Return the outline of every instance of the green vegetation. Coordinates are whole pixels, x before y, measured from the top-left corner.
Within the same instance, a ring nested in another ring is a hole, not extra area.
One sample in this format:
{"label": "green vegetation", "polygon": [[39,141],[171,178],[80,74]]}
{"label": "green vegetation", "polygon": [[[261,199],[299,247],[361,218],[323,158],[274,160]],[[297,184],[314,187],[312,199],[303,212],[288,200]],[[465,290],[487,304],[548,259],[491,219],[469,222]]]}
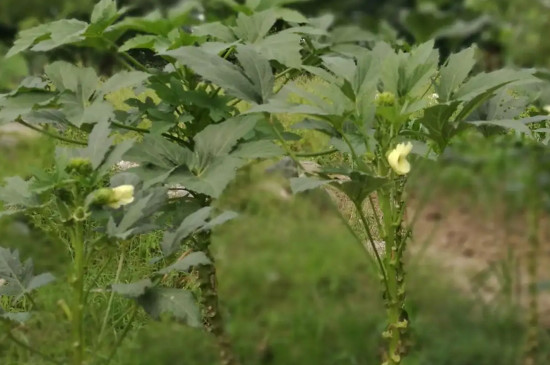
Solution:
{"label": "green vegetation", "polygon": [[[392,2],[371,7],[377,18],[351,24],[342,20],[358,5],[350,0],[340,16],[311,14],[299,0],[185,1],[127,8],[113,0],[101,0],[94,4],[57,2],[50,8],[19,14],[8,30],[20,29],[2,61],[4,74],[0,76],[0,126],[28,128],[41,138],[1,136],[0,229],[5,233],[0,244],[0,361],[20,365],[70,364],[82,365],[190,363],[231,365],[264,364],[362,364],[375,365],[476,364],[545,365],[550,355],[545,290],[550,261],[545,256],[544,222],[550,207],[550,77],[545,69],[515,67],[541,64],[532,53],[521,60],[507,48],[506,25],[516,14],[514,6],[501,10],[475,2]],[[490,8],[493,19],[478,13]],[[532,34],[527,25],[518,35]],[[491,222],[489,235],[481,224]],[[501,53],[493,61],[493,46]]]}
{"label": "green vegetation", "polygon": [[[247,207],[239,219],[217,231],[214,238],[214,252],[219,266],[220,290],[230,332],[236,340],[235,345],[247,364],[374,364],[382,345],[378,332],[384,325],[384,313],[380,309],[380,289],[362,251],[329,205],[319,203],[328,198],[318,195],[287,200],[261,188],[267,181],[282,188],[281,179],[264,178],[264,182],[248,183],[245,175],[228,190],[223,205]],[[516,364],[521,352],[522,325],[518,318],[511,317],[497,308],[484,307],[467,296],[462,295],[450,278],[439,274],[440,269],[435,262],[423,262],[418,270],[411,268],[411,311],[416,319],[413,324],[416,349],[411,355],[408,364]],[[149,323],[143,316],[135,325],[138,330],[119,352],[114,364],[161,365],[177,362],[193,364],[216,364],[213,340],[199,330],[186,328],[169,322]],[[64,293],[59,284],[39,296],[49,317],[41,320],[41,328],[27,333],[26,340],[61,353],[65,328],[58,319],[62,314],[56,302]],[[131,281],[141,277],[150,270],[148,260],[156,254],[156,237],[150,236],[132,242],[124,249],[126,260],[120,278],[121,282]],[[19,236],[23,257],[34,257],[37,268],[49,269],[55,261],[68,265],[68,258],[52,247],[40,247],[34,238]],[[107,269],[94,284],[99,287],[108,285],[118,266],[114,250],[108,250],[100,260],[110,262]],[[2,351],[4,364],[42,364],[41,358],[25,355],[21,350],[10,354],[5,347]],[[35,155],[24,155],[28,149],[22,147],[11,151],[19,156],[20,166],[36,163]],[[113,303],[112,319],[120,318],[127,309],[125,302],[119,299]],[[92,319],[100,313],[90,313],[89,331],[98,331]],[[98,312],[108,299],[108,294],[97,298]],[[32,143],[37,148],[44,143]],[[257,175],[264,169],[256,168]],[[175,339],[182,342],[176,346]]]}

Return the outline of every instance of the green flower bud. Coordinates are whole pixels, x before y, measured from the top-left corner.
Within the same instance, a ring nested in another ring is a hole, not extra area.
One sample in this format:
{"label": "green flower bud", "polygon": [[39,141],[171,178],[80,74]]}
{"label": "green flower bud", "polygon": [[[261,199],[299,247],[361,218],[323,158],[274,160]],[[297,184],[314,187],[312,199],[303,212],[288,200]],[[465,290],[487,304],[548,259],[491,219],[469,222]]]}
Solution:
{"label": "green flower bud", "polygon": [[134,201],[134,186],[130,185],[123,185],[113,188],[103,188],[98,190],[94,193],[92,198],[91,203],[97,205],[106,205],[114,209],[118,209],[122,206],[130,204]]}
{"label": "green flower bud", "polygon": [[395,104],[396,98],[394,94],[390,92],[384,92],[380,93],[375,94],[375,104],[378,106],[392,106]]}
{"label": "green flower bud", "polygon": [[92,204],[99,205],[107,205],[111,203],[114,199],[114,193],[112,189],[108,188],[101,188],[94,193],[92,200]]}
{"label": "green flower bud", "polygon": [[65,170],[69,173],[76,173],[82,175],[86,175],[92,172],[93,170],[91,161],[85,158],[83,158],[77,157],[70,160]]}
{"label": "green flower bud", "polygon": [[90,215],[90,214],[86,209],[82,207],[77,207],[73,212],[72,219],[75,221],[85,221]]}

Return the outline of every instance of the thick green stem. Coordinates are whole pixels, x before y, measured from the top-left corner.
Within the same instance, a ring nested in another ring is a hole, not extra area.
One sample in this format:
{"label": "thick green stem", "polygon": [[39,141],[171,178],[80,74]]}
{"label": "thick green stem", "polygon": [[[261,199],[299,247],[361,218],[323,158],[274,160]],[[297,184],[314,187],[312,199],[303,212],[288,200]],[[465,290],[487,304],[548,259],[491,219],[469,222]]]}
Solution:
{"label": "thick green stem", "polygon": [[387,190],[380,192],[379,199],[383,213],[384,233],[384,239],[386,247],[386,255],[384,260],[386,267],[388,285],[385,297],[388,325],[383,337],[387,339],[388,345],[384,365],[396,365],[400,364],[404,353],[404,337],[406,334],[408,326],[408,319],[404,308],[405,300],[405,273],[403,263],[403,255],[408,235],[403,226],[404,203],[402,199],[404,182],[400,180],[392,191]]}
{"label": "thick green stem", "polygon": [[[201,291],[200,302],[203,312],[203,320],[206,330],[215,337],[217,346],[219,351],[220,363],[223,365],[240,365],[240,362],[233,349],[230,337],[226,332],[222,316],[220,312],[218,295],[216,270],[214,264],[209,265],[202,265],[198,268],[199,282],[199,286]],[[211,261],[214,262],[212,256]]]}
{"label": "thick green stem", "polygon": [[84,333],[83,328],[84,306],[84,286],[85,264],[85,249],[83,231],[83,223],[79,221],[74,223],[71,242],[74,252],[74,271],[72,279],[73,293],[73,301],[71,311],[73,342],[73,365],[82,365],[84,362]]}

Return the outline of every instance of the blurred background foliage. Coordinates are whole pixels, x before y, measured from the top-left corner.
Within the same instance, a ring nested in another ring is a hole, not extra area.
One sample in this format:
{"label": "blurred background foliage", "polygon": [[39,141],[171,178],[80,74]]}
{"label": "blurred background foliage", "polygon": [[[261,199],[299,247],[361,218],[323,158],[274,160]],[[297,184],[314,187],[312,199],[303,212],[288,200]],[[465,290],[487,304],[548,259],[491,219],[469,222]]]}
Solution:
{"label": "blurred background foliage", "polygon": [[[351,0],[296,0],[290,5],[310,16],[333,13],[337,24],[360,24],[384,39],[399,39],[404,46],[435,38],[443,57],[453,52],[475,43],[479,48],[482,68],[492,70],[511,64],[522,67],[550,67],[550,42],[545,34],[550,25],[550,0]],[[25,6],[21,6],[21,0],[1,0],[0,5],[0,52],[4,52],[12,44],[18,31],[51,20],[66,18],[87,19],[96,0],[25,0]],[[129,6],[131,15],[142,15],[157,9],[163,10],[182,2],[201,2],[206,12],[204,18],[211,21],[221,17],[226,18],[232,11],[230,4],[244,0],[119,0],[120,6]],[[26,73],[40,71],[45,61],[39,56],[34,55],[33,59],[26,59],[21,56],[8,60],[0,59],[0,90],[10,90]],[[68,62],[91,58],[105,74],[110,72],[109,65],[114,62],[109,55],[90,55],[88,50],[83,49],[81,54],[64,55]]]}
{"label": "blurred background foliage", "polygon": [[[444,54],[476,42],[486,53],[486,67],[492,69],[511,63],[524,67],[550,67],[550,43],[545,35],[550,23],[550,0],[363,0],[305,0],[295,2],[292,6],[309,15],[316,15],[328,12],[335,14],[338,22],[344,24],[359,23],[378,33],[391,30],[409,43],[423,42],[431,38],[436,38]],[[71,17],[87,19],[95,0],[25,0],[25,6],[21,6],[21,0],[1,0],[0,5],[0,40],[5,44],[11,44],[18,30],[30,27],[48,20]],[[179,0],[119,0],[120,6],[130,6],[133,14],[143,14],[154,9],[165,8],[176,4]],[[200,0],[206,9],[207,17],[227,16],[231,9],[226,5],[232,1],[226,0]],[[188,2],[197,0],[183,0]]]}

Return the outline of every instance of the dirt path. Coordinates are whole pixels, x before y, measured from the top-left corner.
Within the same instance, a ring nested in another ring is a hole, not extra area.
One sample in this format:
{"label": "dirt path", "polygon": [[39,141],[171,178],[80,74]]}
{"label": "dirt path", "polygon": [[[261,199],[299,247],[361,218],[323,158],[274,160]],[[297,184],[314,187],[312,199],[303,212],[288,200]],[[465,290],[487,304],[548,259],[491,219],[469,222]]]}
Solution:
{"label": "dirt path", "polygon": [[[414,229],[414,240],[411,245],[412,261],[418,263],[425,257],[438,261],[446,272],[451,273],[461,288],[489,303],[493,300],[506,300],[525,305],[527,289],[526,256],[528,249],[525,215],[518,215],[514,217],[504,217],[498,208],[488,209],[492,214],[473,208],[467,204],[459,204],[442,200],[436,201],[432,200],[421,212]],[[541,282],[550,280],[550,221],[547,217],[540,222],[539,278]],[[541,291],[539,304],[541,321],[550,328],[550,291]],[[410,210],[409,217],[414,214]]]}

